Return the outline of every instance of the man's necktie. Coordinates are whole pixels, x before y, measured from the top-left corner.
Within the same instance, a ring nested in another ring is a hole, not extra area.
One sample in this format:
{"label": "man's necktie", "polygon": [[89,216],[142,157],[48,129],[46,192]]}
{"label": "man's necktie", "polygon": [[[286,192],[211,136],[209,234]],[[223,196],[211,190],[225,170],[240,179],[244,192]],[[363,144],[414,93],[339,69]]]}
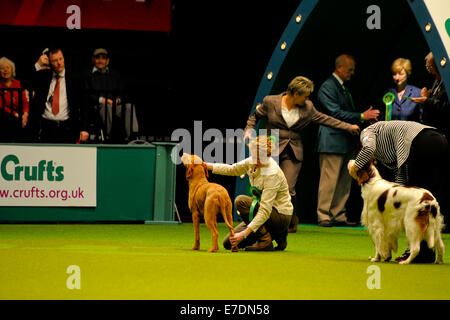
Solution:
{"label": "man's necktie", "polygon": [[438,81],[435,81],[431,90],[431,96],[429,97],[434,97],[440,93],[443,82],[441,79],[438,83]]}
{"label": "man's necktie", "polygon": [[52,104],[51,102],[52,108],[52,113],[56,115],[57,114],[59,113],[59,103],[60,85],[60,78],[57,74],[56,79],[57,79],[53,95]]}
{"label": "man's necktie", "polygon": [[351,95],[348,89],[344,86],[343,85],[344,91],[344,93],[346,97],[350,102],[353,110],[355,110],[355,108],[353,100]]}

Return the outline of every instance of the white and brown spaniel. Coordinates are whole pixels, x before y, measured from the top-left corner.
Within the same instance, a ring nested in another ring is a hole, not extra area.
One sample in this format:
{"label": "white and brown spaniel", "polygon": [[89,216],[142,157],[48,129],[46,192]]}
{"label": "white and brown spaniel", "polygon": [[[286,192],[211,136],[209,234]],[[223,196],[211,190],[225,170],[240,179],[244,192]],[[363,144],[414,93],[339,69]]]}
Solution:
{"label": "white and brown spaniel", "polygon": [[349,172],[358,182],[361,187],[361,192],[364,203],[360,222],[367,228],[376,249],[375,257],[368,258],[373,262],[380,261],[389,261],[391,257],[391,251],[397,252],[399,234],[404,228],[410,251],[410,257],[398,263],[402,264],[410,264],[419,253],[421,240],[425,240],[430,248],[437,250],[437,257],[434,263],[443,264],[444,246],[441,235],[444,224],[439,205],[434,196],[428,190],[415,187],[408,187],[384,180],[379,173],[372,161],[355,173],[354,160],[350,160],[348,164]]}

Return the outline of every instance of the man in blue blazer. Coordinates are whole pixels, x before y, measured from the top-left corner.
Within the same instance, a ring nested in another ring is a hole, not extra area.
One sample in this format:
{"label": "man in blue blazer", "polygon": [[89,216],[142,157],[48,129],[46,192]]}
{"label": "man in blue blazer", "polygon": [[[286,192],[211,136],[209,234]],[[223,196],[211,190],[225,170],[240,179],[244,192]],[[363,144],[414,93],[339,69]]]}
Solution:
{"label": "man in blue blazer", "polygon": [[[317,212],[319,226],[329,227],[333,225],[353,226],[357,224],[347,221],[345,205],[350,193],[351,179],[347,170],[347,162],[355,156],[358,140],[344,131],[320,125],[319,129],[317,149],[319,153],[320,171],[320,176],[318,196],[318,205]],[[335,59],[335,72],[323,83],[318,92],[318,99],[321,106],[322,112],[342,121],[355,124],[374,119],[379,115],[379,110],[375,110],[371,107],[361,114],[355,108],[353,100],[344,83],[350,80],[355,71],[355,62],[352,56],[344,54]]]}

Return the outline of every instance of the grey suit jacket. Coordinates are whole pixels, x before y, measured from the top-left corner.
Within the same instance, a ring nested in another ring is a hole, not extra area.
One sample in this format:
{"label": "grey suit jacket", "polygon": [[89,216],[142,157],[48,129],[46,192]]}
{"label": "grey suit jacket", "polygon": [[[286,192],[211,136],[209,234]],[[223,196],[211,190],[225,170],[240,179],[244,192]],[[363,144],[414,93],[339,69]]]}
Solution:
{"label": "grey suit jacket", "polygon": [[286,93],[281,93],[283,94],[266,96],[260,106],[258,106],[253,114],[249,116],[247,123],[246,130],[256,128],[257,121],[262,118],[266,118],[268,122],[266,126],[268,130],[275,129],[279,129],[279,152],[280,154],[289,143],[296,157],[299,161],[303,161],[303,148],[301,131],[311,122],[331,127],[338,129],[350,131],[351,129],[351,124],[341,121],[317,111],[311,101],[307,100],[304,106],[299,107],[299,119],[295,124],[290,127],[288,127],[282,115],[281,107],[282,101],[282,96]]}

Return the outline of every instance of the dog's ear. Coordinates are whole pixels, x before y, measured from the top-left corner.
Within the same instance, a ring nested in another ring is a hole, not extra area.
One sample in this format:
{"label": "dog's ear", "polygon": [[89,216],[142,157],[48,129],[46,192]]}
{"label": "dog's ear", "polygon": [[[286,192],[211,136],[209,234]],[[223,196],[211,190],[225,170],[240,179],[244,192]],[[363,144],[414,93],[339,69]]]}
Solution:
{"label": "dog's ear", "polygon": [[364,183],[370,179],[370,177],[367,171],[368,170],[363,169],[359,169],[357,173],[357,181],[359,186],[360,186]]}
{"label": "dog's ear", "polygon": [[207,165],[205,162],[202,162],[202,166],[204,169],[206,177],[208,178],[209,176]]}
{"label": "dog's ear", "polygon": [[193,165],[191,164],[189,164],[186,169],[186,180],[189,180],[191,177],[193,173]]}

